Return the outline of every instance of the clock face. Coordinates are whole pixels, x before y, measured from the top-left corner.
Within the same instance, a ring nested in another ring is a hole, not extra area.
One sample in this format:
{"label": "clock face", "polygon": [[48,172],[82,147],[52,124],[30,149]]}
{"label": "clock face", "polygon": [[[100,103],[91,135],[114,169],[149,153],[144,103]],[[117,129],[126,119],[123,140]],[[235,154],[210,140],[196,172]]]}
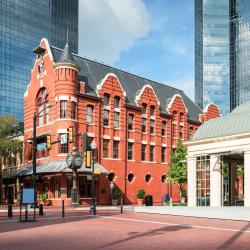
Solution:
{"label": "clock face", "polygon": [[69,167],[71,167],[73,158],[72,155],[68,155],[66,160],[68,168]]}
{"label": "clock face", "polygon": [[75,157],[74,161],[74,165],[78,167],[81,167],[82,165],[82,157],[79,155]]}

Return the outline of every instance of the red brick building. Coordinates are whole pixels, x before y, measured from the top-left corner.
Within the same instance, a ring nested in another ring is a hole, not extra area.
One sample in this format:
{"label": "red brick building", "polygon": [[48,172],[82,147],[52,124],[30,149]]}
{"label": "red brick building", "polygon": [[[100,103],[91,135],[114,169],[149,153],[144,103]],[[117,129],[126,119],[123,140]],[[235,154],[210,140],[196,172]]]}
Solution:
{"label": "red brick building", "polygon": [[[26,167],[32,164],[32,140],[33,126],[32,122],[33,114],[45,109],[38,118],[37,127],[38,146],[37,150],[38,164],[37,171],[40,176],[39,190],[47,192],[52,203],[56,204],[63,199],[70,205],[70,190],[72,186],[72,173],[67,169],[65,160],[66,154],[72,150],[73,144],[54,144],[51,150],[46,150],[46,135],[50,134],[53,141],[57,141],[62,135],[67,133],[67,128],[73,126],[76,134],[87,132],[90,140],[94,139],[97,145],[96,160],[109,172],[96,176],[96,186],[97,200],[100,205],[110,203],[110,180],[113,179],[115,185],[119,187],[125,195],[127,203],[135,203],[137,189],[144,188],[147,194],[153,195],[154,202],[161,202],[163,194],[168,194],[175,200],[179,199],[177,188],[165,182],[165,172],[170,165],[172,148],[174,149],[179,135],[184,141],[189,139],[204,120],[219,116],[219,109],[212,104],[204,112],[180,90],[132,74],[76,55],[72,55],[67,43],[63,51],[50,45],[46,39],[42,39],[39,47],[35,50],[37,57],[31,73],[31,79],[24,96],[24,159]],[[91,176],[83,166],[79,171],[78,178],[81,203],[88,202],[90,197]],[[81,153],[82,137],[78,136],[75,141],[77,148]]]}

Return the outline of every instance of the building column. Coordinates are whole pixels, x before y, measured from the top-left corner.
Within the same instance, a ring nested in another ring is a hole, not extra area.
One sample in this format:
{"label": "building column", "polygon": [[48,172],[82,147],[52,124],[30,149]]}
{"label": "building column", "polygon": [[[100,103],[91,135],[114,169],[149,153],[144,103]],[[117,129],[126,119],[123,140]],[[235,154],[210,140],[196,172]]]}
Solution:
{"label": "building column", "polygon": [[196,202],[196,158],[194,157],[188,157],[187,160],[187,164],[188,182],[188,205],[189,207],[193,207],[197,205]]}
{"label": "building column", "polygon": [[245,151],[244,154],[244,206],[250,207],[250,151]]}
{"label": "building column", "polygon": [[221,167],[219,161],[218,156],[214,155],[211,155],[210,158],[210,206],[213,207],[220,207],[222,204],[222,182]]}

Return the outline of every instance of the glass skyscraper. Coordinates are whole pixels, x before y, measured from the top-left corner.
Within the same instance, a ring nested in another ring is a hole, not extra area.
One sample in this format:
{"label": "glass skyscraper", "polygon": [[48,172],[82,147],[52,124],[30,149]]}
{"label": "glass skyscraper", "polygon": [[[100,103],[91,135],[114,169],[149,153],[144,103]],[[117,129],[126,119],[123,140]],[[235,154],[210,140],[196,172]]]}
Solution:
{"label": "glass skyscraper", "polygon": [[195,101],[201,108],[205,108],[206,105],[212,102],[217,104],[223,114],[228,113],[230,109],[230,96],[229,92],[230,88],[230,81],[229,72],[230,64],[229,55],[230,51],[229,38],[229,0],[196,0],[195,3]]}
{"label": "glass skyscraper", "polygon": [[32,51],[39,43],[41,38],[46,37],[52,45],[63,48],[66,42],[66,33],[68,28],[69,42],[72,52],[78,53],[78,0],[5,0],[0,2],[0,115],[13,114],[23,121],[23,97],[26,87],[30,80],[30,72],[33,66],[35,56]]}
{"label": "glass skyscraper", "polygon": [[209,102],[213,102],[217,104],[221,110],[222,114],[226,114],[240,104],[246,101],[250,101],[250,0],[195,0],[195,99],[197,104],[203,109]]}

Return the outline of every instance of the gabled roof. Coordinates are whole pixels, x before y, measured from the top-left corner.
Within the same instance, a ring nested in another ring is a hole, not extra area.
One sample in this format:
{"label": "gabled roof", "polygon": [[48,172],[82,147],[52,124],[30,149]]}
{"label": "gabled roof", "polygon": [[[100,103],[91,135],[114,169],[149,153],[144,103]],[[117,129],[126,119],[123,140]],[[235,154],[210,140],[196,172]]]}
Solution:
{"label": "gabled roof", "polygon": [[250,102],[246,102],[237,107],[230,113],[225,116],[213,119],[210,120],[206,122],[199,127],[192,140],[194,141],[203,140],[222,137],[241,134],[250,133]]}
{"label": "gabled roof", "polygon": [[[97,96],[96,91],[96,87],[108,73],[112,73],[117,76],[123,88],[126,93],[126,103],[132,106],[136,107],[136,94],[142,89],[144,85],[151,85],[155,92],[160,103],[160,111],[164,114],[168,114],[166,108],[166,104],[167,100],[172,98],[176,94],[181,95],[186,106],[188,110],[188,118],[193,121],[199,122],[199,114],[202,114],[203,112],[195,103],[180,90],[161,83],[156,82],[113,67],[73,54],[73,59],[75,64],[79,65],[81,69],[78,76],[79,80],[86,83],[85,91],[87,95]],[[62,50],[51,45],[51,49],[54,59],[55,63],[59,62],[62,52]]]}

